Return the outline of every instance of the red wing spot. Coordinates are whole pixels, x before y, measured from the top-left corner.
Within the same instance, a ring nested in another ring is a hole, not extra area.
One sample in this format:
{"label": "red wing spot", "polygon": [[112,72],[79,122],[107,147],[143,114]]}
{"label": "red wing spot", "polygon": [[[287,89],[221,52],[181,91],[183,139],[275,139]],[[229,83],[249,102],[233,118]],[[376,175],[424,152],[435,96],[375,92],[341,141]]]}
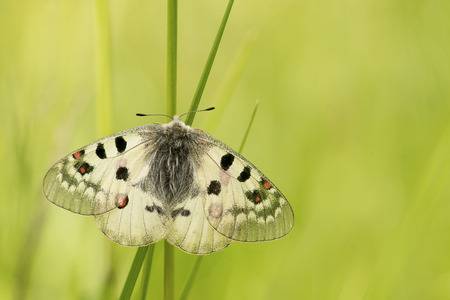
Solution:
{"label": "red wing spot", "polygon": [[83,166],[81,166],[78,170],[80,174],[84,175],[86,172],[86,168]]}
{"label": "red wing spot", "polygon": [[266,180],[264,180],[262,184],[264,189],[268,190],[272,188],[272,186],[270,182]]}
{"label": "red wing spot", "polygon": [[72,154],[73,158],[77,160],[80,159],[83,153],[80,151],[78,151]]}
{"label": "red wing spot", "polygon": [[[78,170],[78,172],[82,175],[89,173],[93,170],[93,166],[91,166],[87,163],[85,162],[79,166],[77,170]],[[77,163],[75,167],[78,167],[76,166],[80,163]]]}
{"label": "red wing spot", "polygon": [[117,202],[117,208],[122,209],[127,206],[127,205],[129,201],[129,199],[127,195],[118,195]]}
{"label": "red wing spot", "polygon": [[262,199],[261,198],[259,194],[256,194],[254,200],[254,201],[256,204],[260,203]]}

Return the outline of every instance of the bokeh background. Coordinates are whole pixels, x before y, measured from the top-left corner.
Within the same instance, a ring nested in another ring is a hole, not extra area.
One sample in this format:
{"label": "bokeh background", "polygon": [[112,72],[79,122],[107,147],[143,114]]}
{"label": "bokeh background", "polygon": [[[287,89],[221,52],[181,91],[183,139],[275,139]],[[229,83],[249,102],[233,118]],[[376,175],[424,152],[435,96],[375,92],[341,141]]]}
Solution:
{"label": "bokeh background", "polygon": [[[239,145],[256,101],[261,102],[244,153],[280,187],[295,209],[296,221],[293,231],[280,241],[254,244],[234,244],[224,251],[204,258],[190,299],[450,299],[450,1],[444,0],[236,0],[200,106],[217,106],[217,111],[197,115],[194,126],[202,128],[236,149]],[[165,27],[166,1],[113,0],[96,7],[100,1],[0,0],[0,108],[2,115],[0,154],[1,159],[0,258],[0,299],[86,299],[115,298],[119,294],[136,250],[115,245],[104,237],[91,217],[82,217],[51,205],[42,197],[41,184],[44,174],[54,161],[73,150],[109,133],[159,120],[136,118],[135,112],[165,112]],[[179,1],[179,89],[178,112],[187,111],[226,4],[224,0]],[[162,299],[163,248],[160,242],[156,247],[148,299]],[[175,250],[175,291],[179,294],[197,257]]]}

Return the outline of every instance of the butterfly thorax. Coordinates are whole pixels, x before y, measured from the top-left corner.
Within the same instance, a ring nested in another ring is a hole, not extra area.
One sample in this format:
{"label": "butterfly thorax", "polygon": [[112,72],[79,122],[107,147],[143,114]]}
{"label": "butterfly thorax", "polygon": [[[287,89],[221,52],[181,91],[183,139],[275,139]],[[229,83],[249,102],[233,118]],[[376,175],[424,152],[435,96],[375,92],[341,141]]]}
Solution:
{"label": "butterfly thorax", "polygon": [[149,166],[149,172],[140,185],[142,189],[149,192],[158,198],[164,201],[164,205],[168,207],[173,207],[178,203],[197,195],[199,190],[194,180],[195,171],[198,167],[200,158],[204,153],[205,147],[202,143],[198,132],[176,119],[170,123],[158,126],[151,138],[154,149],[148,158]]}

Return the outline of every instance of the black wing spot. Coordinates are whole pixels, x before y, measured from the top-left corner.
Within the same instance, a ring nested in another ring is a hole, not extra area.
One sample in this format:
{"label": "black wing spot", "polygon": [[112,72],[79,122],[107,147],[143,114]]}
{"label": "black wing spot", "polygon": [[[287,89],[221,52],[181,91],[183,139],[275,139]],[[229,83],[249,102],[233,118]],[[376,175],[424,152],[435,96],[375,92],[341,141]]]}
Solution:
{"label": "black wing spot", "polygon": [[150,206],[148,204],[145,208],[145,209],[150,212],[154,212],[156,209],[156,212],[160,215],[164,214],[163,213],[163,209],[159,206],[154,204]]}
{"label": "black wing spot", "polygon": [[219,195],[219,194],[221,191],[221,185],[219,181],[215,180],[211,181],[207,189],[207,193],[210,194],[212,194]]}
{"label": "black wing spot", "polygon": [[251,170],[250,167],[246,166],[240,174],[237,179],[241,182],[244,182],[249,179],[251,174]]}
{"label": "black wing spot", "polygon": [[125,151],[127,144],[126,140],[121,136],[119,136],[115,138],[115,144],[118,152],[121,153]]}
{"label": "black wing spot", "polygon": [[127,180],[129,175],[128,173],[128,169],[125,167],[119,167],[116,172],[116,179],[118,180],[122,180],[126,181]]}
{"label": "black wing spot", "polygon": [[190,211],[188,210],[184,210],[184,208],[181,212],[181,215],[185,217],[186,217],[190,215]]}
{"label": "black wing spot", "polygon": [[96,155],[101,159],[105,159],[106,157],[106,152],[103,144],[102,143],[98,143],[97,146],[96,151]]}
{"label": "black wing spot", "polygon": [[227,153],[221,157],[221,160],[220,164],[223,170],[228,170],[229,168],[233,163],[235,157],[231,153]]}
{"label": "black wing spot", "polygon": [[172,211],[171,216],[173,218],[174,218],[183,210],[179,208],[180,209],[176,209]]}
{"label": "black wing spot", "polygon": [[178,208],[178,209],[173,210],[171,214],[171,217],[174,218],[178,215],[180,215],[186,217],[190,215],[190,211],[188,210],[186,210],[182,208]]}

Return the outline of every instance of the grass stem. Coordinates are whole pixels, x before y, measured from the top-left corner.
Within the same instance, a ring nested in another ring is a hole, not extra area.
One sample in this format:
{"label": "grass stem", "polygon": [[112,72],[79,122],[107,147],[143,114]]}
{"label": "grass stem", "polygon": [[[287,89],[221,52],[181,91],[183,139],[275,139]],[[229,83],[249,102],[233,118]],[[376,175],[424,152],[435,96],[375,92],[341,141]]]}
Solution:
{"label": "grass stem", "polygon": [[242,153],[243,150],[245,145],[251,128],[254,121],[255,115],[256,115],[259,104],[258,101],[255,105],[252,115],[246,130],[243,138],[240,145],[238,152],[241,153]]}
{"label": "grass stem", "polygon": [[148,249],[143,268],[142,281],[141,296],[141,300],[145,300],[147,296],[148,288],[150,277],[153,259],[154,246],[149,246]]}
{"label": "grass stem", "polygon": [[[167,114],[172,116],[176,114],[177,88],[177,7],[178,5],[177,0],[167,0],[167,49],[166,66],[167,80],[166,84],[167,92]],[[173,247],[166,240],[164,243],[164,300],[174,300],[174,258]]]}
{"label": "grass stem", "polygon": [[174,257],[173,246],[166,241],[164,243],[164,300],[173,300],[174,298]]}
{"label": "grass stem", "polygon": [[194,281],[196,277],[202,261],[203,260],[203,256],[199,256],[197,257],[192,270],[190,274],[183,290],[179,299],[181,300],[185,300],[188,299],[188,296],[192,288]]}
{"label": "grass stem", "polygon": [[188,125],[192,125],[196,113],[195,112],[198,108],[201,98],[209,76],[210,72],[222,38],[234,1],[235,0],[229,0],[218,31],[217,33],[205,65],[204,67],[199,81],[189,110],[190,112],[188,115],[185,123]]}
{"label": "grass stem", "polygon": [[144,260],[148,249],[149,247],[147,246],[145,247],[139,247],[133,260],[132,265],[129,272],[125,283],[121,294],[119,299],[121,300],[125,300],[130,299],[132,293],[137,279],[141,269]]}
{"label": "grass stem", "polygon": [[166,72],[167,80],[166,84],[167,100],[167,114],[171,116],[175,115],[177,106],[176,104],[177,92],[177,0],[167,0],[167,47],[166,68]]}

